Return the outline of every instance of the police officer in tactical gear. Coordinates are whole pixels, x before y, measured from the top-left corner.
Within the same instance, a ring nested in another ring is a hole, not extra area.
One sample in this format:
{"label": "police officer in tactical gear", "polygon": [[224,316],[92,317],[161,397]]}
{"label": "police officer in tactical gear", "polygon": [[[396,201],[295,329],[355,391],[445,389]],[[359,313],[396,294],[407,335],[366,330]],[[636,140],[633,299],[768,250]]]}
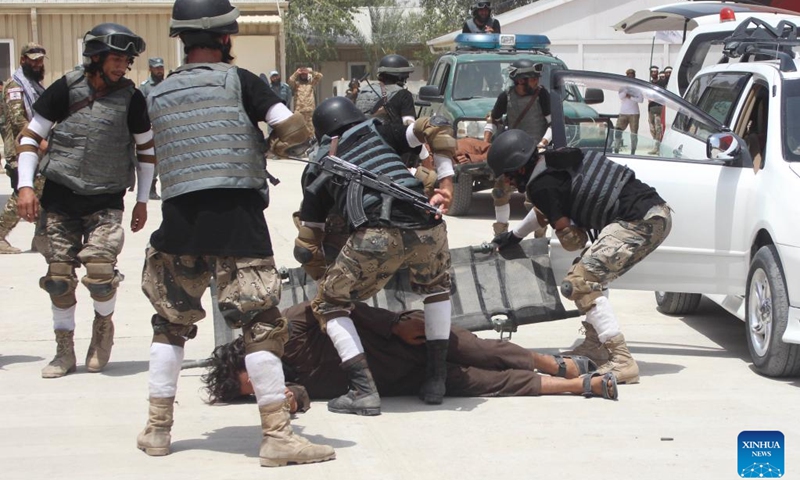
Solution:
{"label": "police officer in tactical gear", "polygon": [[[505,115],[508,128],[523,130],[538,139],[538,143],[543,147],[549,143],[552,136],[550,129],[550,93],[538,83],[543,69],[543,64],[527,59],[517,59],[509,66],[509,76],[513,83],[511,87],[499,95],[492,110],[488,115],[484,133],[484,141],[491,142],[496,132],[504,130],[503,116]],[[494,202],[496,218],[493,228],[494,234],[507,232],[510,215],[510,197],[513,190],[501,179],[496,179],[492,192]],[[535,235],[538,237],[544,235],[544,230],[538,230]]]}
{"label": "police officer in tactical gear", "polygon": [[399,122],[407,125],[413,123],[416,118],[413,95],[404,87],[409,76],[414,70],[414,66],[403,56],[396,54],[388,54],[381,59],[377,71],[378,85],[369,84],[361,89],[356,101],[356,105],[364,114],[373,116],[385,122]]}
{"label": "police officer in tactical gear", "polygon": [[[451,315],[449,266],[450,262],[445,223],[409,203],[388,197],[375,190],[366,189],[357,197],[348,194],[348,187],[339,180],[329,177],[312,163],[303,174],[304,196],[300,212],[300,229],[295,250],[296,259],[303,264],[314,263],[324,265],[325,222],[332,211],[342,216],[352,233],[333,264],[326,270],[318,285],[318,293],[312,303],[312,310],[330,337],[341,359],[350,384],[348,393],[329,402],[328,407],[331,412],[364,415],[380,415],[380,398],[364,355],[364,351],[350,315],[354,300],[363,300],[379,292],[398,269],[408,266],[413,289],[424,297],[427,356],[427,378],[419,397],[428,404],[440,404],[445,393],[446,363]],[[446,212],[452,193],[453,157],[456,144],[450,124],[442,119],[424,117],[407,126],[396,122],[383,123],[368,118],[345,97],[333,97],[322,102],[314,113],[313,119],[319,142],[317,161],[330,153],[370,171],[384,175],[396,183],[421,193],[422,185],[409,171],[399,156],[426,143],[431,146],[441,188],[435,190],[429,202]],[[349,211],[364,211],[364,219],[351,218]]]}
{"label": "police officer in tactical gear", "polygon": [[170,25],[170,36],[182,39],[187,62],[152,90],[147,100],[160,159],[159,171],[162,181],[162,223],[149,239],[141,287],[157,312],[152,319],[154,333],[150,351],[149,386],[150,405],[148,423],[137,439],[137,447],[152,456],[169,454],[174,403],[186,340],[195,337],[195,323],[205,317],[200,298],[213,277],[217,281],[220,308],[229,326],[242,327],[246,351],[245,364],[255,391],[264,434],[259,453],[261,466],[282,466],[291,463],[312,463],[335,458],[332,447],[312,444],[291,431],[280,358],[287,335],[287,323],[278,310],[281,287],[263,211],[268,203],[264,138],[257,125],[262,120],[274,128],[269,140],[273,150],[279,154],[308,140],[309,134],[300,115],[291,113],[276,94],[255,74],[231,64],[232,35],[238,32],[239,11],[226,0],[176,0]]}
{"label": "police officer in tactical gear", "polygon": [[[57,347],[56,357],[41,371],[44,378],[56,378],[75,371],[74,337],[77,278],[75,268],[85,265],[86,274],[82,279],[94,302],[95,315],[90,346],[86,358],[86,369],[91,372],[100,372],[109,361],[114,331],[112,316],[115,308],[117,288],[123,277],[115,268],[123,243],[123,198],[135,168],[139,186],[130,224],[132,232],[141,231],[147,219],[146,205],[155,165],[151,128],[144,97],[125,76],[134,59],[146,49],[143,39],[124,26],[112,23],[102,23],[84,35],[84,70],[67,73],[45,90],[33,106],[34,115],[18,140],[19,180],[18,212],[21,218],[37,222],[34,244],[47,261],[48,270],[39,285],[50,294]],[[33,184],[37,166],[46,180],[40,200],[34,195]],[[40,142],[49,136],[49,148],[40,165],[38,153]]]}
{"label": "police officer in tactical gear", "polygon": [[[600,373],[612,372],[620,383],[636,383],[639,379],[639,369],[628,348],[616,317],[607,298],[603,294],[609,283],[626,272],[658,247],[669,234],[672,222],[670,209],[655,189],[636,179],[633,171],[604,157],[602,152],[567,148],[547,151],[544,155],[537,155],[537,139],[522,130],[510,130],[497,138],[489,150],[487,162],[496,176],[505,179],[521,192],[526,192],[534,207],[524,219],[510,231],[496,235],[493,241],[501,249],[517,244],[535,229],[550,224],[565,250],[572,251],[584,250],[561,284],[562,295],[575,302],[580,312],[585,314],[586,340],[573,351],[566,353],[587,356],[598,364]],[[597,232],[596,240],[586,249],[588,229]]]}
{"label": "police officer in tactical gear", "polygon": [[472,18],[465,21],[462,29],[462,33],[493,33],[497,34],[501,33],[501,29],[499,21],[491,16],[491,2],[483,0],[478,0],[473,5],[471,9]]}

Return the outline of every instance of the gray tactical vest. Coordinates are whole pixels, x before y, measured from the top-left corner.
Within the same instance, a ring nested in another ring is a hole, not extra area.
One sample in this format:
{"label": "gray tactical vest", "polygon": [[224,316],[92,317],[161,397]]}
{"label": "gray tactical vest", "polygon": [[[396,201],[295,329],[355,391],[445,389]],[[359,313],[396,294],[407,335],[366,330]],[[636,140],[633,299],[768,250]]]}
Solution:
{"label": "gray tactical vest", "polygon": [[[474,18],[471,18],[466,21],[466,23],[470,31],[470,33],[485,33],[484,26],[484,28],[478,27],[475,21],[474,22]],[[490,24],[491,20],[491,16],[487,22],[487,24]]]}
{"label": "gray tactical vest", "polygon": [[[356,100],[356,107],[368,116],[374,116],[384,122],[388,122],[392,120],[385,112],[380,115],[373,115],[374,110],[381,98],[384,90],[386,93],[386,105],[390,101],[393,96],[404,89],[397,85],[390,85],[382,86],[378,83],[372,85],[372,88],[368,86],[361,89]],[[399,112],[393,120],[400,121]]]}
{"label": "gray tactical vest", "polygon": [[[412,175],[399,156],[385,141],[377,131],[375,127],[376,119],[370,119],[347,130],[340,138],[336,154],[340,158],[378,175],[386,175],[391,181],[416,191],[424,195],[423,184]],[[335,200],[338,211],[341,212],[350,227],[355,228],[347,214],[347,185],[341,185],[340,179],[335,179],[328,184],[329,191]],[[378,226],[374,221],[376,216],[370,214],[380,210],[383,200],[379,192],[365,188],[363,196],[363,207],[370,221],[367,227]],[[328,154],[331,140],[328,136],[323,136],[315,159],[318,161]]]}
{"label": "gray tactical vest", "polygon": [[[570,218],[579,226],[599,231],[615,220],[619,208],[618,199],[623,188],[634,175],[632,170],[625,166],[607,159],[602,152],[589,150],[584,153],[583,161],[576,169],[569,171],[572,177]],[[531,185],[534,179],[548,171],[563,170],[548,166],[544,169],[536,168],[528,182],[527,190],[531,190]]]}
{"label": "gray tactical vest", "polygon": [[[128,188],[135,163],[135,143],[127,124],[128,110],[134,90],[133,83],[95,100],[56,125],[49,138],[49,150],[42,161],[41,172],[46,178],[62,185],[81,195],[90,195],[121,192]],[[92,92],[83,71],[72,71],[65,75],[69,91],[69,104],[73,105],[88,98]]]}
{"label": "gray tactical vest", "polygon": [[530,95],[525,96],[519,95],[513,87],[508,90],[507,124],[509,129],[514,128],[522,130],[533,136],[538,143],[546,132],[548,123],[542,112],[540,98],[537,97],[530,109],[528,109],[518,126],[514,127],[513,126],[532,99]]}
{"label": "gray tactical vest", "polygon": [[154,87],[147,99],[150,116],[154,132],[159,175],[162,183],[162,196],[164,200],[195,191],[218,188],[256,189],[268,201],[268,186],[266,179],[265,143],[262,134],[252,123],[243,107],[241,83],[235,66],[225,63],[199,64],[181,66],[166,79]]}

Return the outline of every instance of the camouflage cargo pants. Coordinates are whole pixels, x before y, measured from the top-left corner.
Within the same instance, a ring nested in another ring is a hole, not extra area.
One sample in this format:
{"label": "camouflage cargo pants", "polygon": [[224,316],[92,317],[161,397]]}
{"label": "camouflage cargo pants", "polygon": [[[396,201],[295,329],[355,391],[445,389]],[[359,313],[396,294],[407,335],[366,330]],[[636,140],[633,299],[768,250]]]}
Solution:
{"label": "camouflage cargo pants", "polygon": [[451,264],[445,222],[435,227],[423,230],[406,230],[395,228],[370,228],[358,230],[350,236],[333,265],[329,267],[318,285],[318,294],[312,302],[312,309],[317,317],[322,322],[347,314],[353,309],[353,302],[366,299],[378,293],[399,269],[408,267],[412,290],[425,297],[440,294],[449,295],[451,282],[449,272]]}
{"label": "camouflage cargo pants", "polygon": [[[49,266],[47,275],[40,280],[40,286],[51,294],[51,299],[59,306],[74,304],[74,290],[77,281],[74,269],[82,265],[86,266],[87,272],[82,281],[90,291],[95,300],[103,301],[112,297],[123,276],[114,269],[124,243],[124,230],[122,226],[123,211],[114,209],[105,209],[83,217],[72,217],[42,210],[36,226],[34,241],[36,248],[45,258]],[[66,292],[53,292],[48,289],[48,281],[65,281],[69,286]]]}
{"label": "camouflage cargo pants", "polygon": [[142,289],[160,317],[173,324],[189,326],[205,318],[206,313],[201,304],[201,299],[213,276],[217,282],[219,307],[228,325],[236,329],[248,324],[260,313],[278,306],[281,292],[281,282],[273,257],[256,258],[182,255],[167,254],[148,246],[142,277]]}
{"label": "camouflage cargo pants", "polygon": [[607,285],[625,273],[651,253],[665,240],[671,230],[672,222],[669,205],[663,204],[652,207],[640,221],[618,221],[610,224],[601,231],[597,239],[582,255],[579,260],[569,271],[564,281],[572,285],[573,294],[569,297],[574,301],[581,312],[588,311]]}
{"label": "camouflage cargo pants", "polygon": [[315,130],[312,119],[314,108],[313,110],[313,104],[311,109],[297,109],[296,112],[302,115],[306,126],[310,135],[310,138],[315,138]]}
{"label": "camouflage cargo pants", "polygon": [[[5,238],[15,227],[19,223],[19,218],[17,208],[18,195],[16,190],[8,199],[0,215],[0,239]],[[45,181],[44,176],[38,176],[34,182],[34,191],[37,198],[40,198]]]}

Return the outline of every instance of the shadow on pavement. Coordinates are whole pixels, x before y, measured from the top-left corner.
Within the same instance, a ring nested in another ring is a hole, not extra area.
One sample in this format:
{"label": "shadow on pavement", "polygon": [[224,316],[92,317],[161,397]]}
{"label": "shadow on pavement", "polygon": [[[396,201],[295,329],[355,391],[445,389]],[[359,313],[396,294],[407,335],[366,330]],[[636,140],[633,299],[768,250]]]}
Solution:
{"label": "shadow on pavement", "polygon": [[[262,435],[262,428],[256,424],[251,426],[234,426],[221,428],[204,434],[206,438],[181,440],[171,443],[171,453],[193,450],[204,450],[236,454],[242,454],[250,458],[257,458]],[[298,420],[293,420],[292,426],[295,433],[300,434],[313,443],[328,445],[336,449],[352,447],[357,443],[350,441],[330,438],[320,435],[308,435],[303,433],[304,427],[294,424]]]}
{"label": "shadow on pavement", "polygon": [[747,345],[746,331],[743,322],[714,303],[707,299],[703,298],[696,312],[691,315],[676,318],[721,347],[725,352],[723,356],[739,358],[749,363],[750,357]]}
{"label": "shadow on pavement", "polygon": [[114,362],[112,359],[103,370],[101,374],[112,377],[117,377],[133,375],[148,371],[149,365],[149,361],[130,361]]}
{"label": "shadow on pavement", "polygon": [[445,397],[442,405],[428,405],[419,400],[416,396],[409,396],[405,397],[381,397],[381,410],[382,414],[393,413],[424,412],[453,411],[466,412],[472,411],[478,406],[486,402],[486,399],[481,397]]}
{"label": "shadow on pavement", "polygon": [[2,369],[6,366],[13,364],[20,363],[26,363],[35,362],[39,361],[44,360],[44,357],[37,356],[23,355],[10,355],[6,356],[0,355],[0,369]]}

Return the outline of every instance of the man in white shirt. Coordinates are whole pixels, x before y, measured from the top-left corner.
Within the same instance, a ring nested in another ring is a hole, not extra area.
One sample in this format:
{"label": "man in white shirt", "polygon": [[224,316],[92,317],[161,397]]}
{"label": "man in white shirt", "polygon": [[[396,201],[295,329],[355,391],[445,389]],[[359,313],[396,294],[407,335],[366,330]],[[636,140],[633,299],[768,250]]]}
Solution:
{"label": "man in white shirt", "polygon": [[[637,90],[625,87],[619,90],[619,95],[621,103],[620,108],[620,113],[616,125],[614,149],[614,153],[619,153],[622,142],[622,132],[629,127],[631,132],[630,138],[631,144],[630,154],[634,156],[638,140],[638,134],[640,114],[639,104],[643,102],[642,94]],[[626,71],[626,77],[635,78],[635,72],[632,68]]]}

